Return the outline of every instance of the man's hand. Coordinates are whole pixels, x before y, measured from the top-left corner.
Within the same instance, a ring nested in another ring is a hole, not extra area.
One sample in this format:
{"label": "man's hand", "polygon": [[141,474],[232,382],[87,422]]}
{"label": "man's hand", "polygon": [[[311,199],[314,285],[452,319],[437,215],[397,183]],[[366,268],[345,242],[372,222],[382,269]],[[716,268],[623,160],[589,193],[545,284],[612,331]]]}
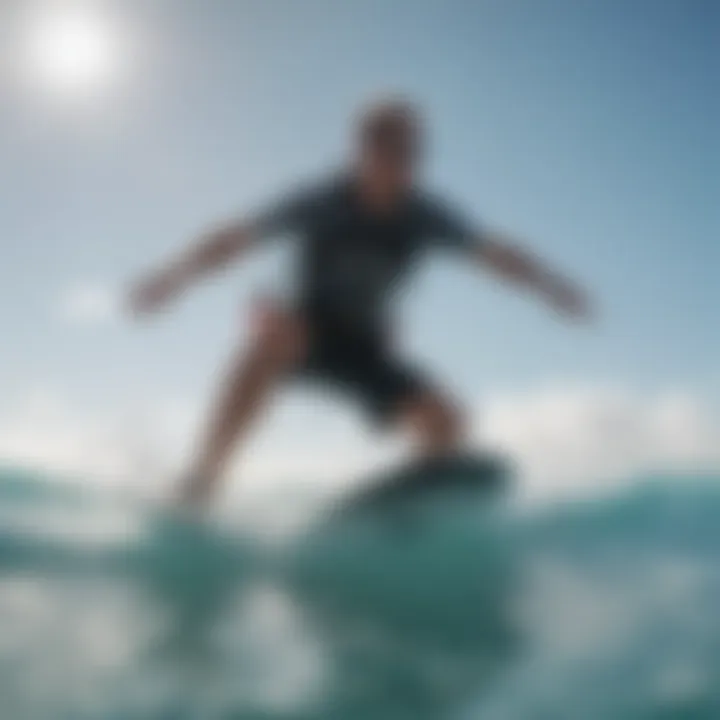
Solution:
{"label": "man's hand", "polygon": [[144,314],[157,311],[181,293],[188,284],[210,272],[219,269],[248,247],[250,240],[250,234],[243,224],[237,223],[222,227],[202,237],[200,241],[171,265],[157,274],[152,275],[136,284],[130,293],[129,304],[131,310],[136,314]]}
{"label": "man's hand", "polygon": [[505,237],[495,236],[485,240],[477,257],[480,262],[501,277],[532,289],[554,308],[557,312],[577,321],[590,321],[592,314],[589,298],[583,289],[562,276],[549,270],[533,255],[507,241]]}
{"label": "man's hand", "polygon": [[132,313],[139,316],[156,312],[166,305],[182,291],[184,284],[182,274],[178,271],[169,269],[141,280],[130,289],[128,302],[129,308]]}
{"label": "man's hand", "polygon": [[541,291],[548,302],[556,311],[570,319],[580,322],[588,322],[592,320],[593,314],[589,298],[583,289],[563,278],[551,277],[541,284]]}

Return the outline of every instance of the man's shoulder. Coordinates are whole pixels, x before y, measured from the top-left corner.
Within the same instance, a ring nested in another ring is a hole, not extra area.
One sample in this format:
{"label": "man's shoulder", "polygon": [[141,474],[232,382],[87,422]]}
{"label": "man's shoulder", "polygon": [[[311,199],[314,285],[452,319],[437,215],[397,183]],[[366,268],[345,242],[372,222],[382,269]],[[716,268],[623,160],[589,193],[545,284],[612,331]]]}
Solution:
{"label": "man's shoulder", "polygon": [[285,188],[284,192],[278,196],[253,216],[250,223],[260,235],[274,235],[279,233],[308,231],[317,225],[333,207],[336,193],[336,182],[333,177],[325,176],[320,178],[298,179]]}
{"label": "man's shoulder", "polygon": [[339,172],[335,172],[306,178],[296,184],[295,189],[295,195],[312,203],[332,203],[340,200],[345,196],[348,183],[347,176]]}
{"label": "man's shoulder", "polygon": [[413,209],[421,213],[428,214],[447,212],[449,207],[453,205],[444,194],[432,188],[420,186],[413,189],[412,202],[413,200]]}
{"label": "man's shoulder", "polygon": [[429,237],[449,239],[464,245],[471,239],[479,235],[480,229],[479,223],[468,219],[465,213],[457,209],[456,205],[437,192],[425,189],[415,192],[415,215],[420,232]]}
{"label": "man's shoulder", "polygon": [[454,213],[454,205],[442,194],[433,189],[425,187],[418,187],[413,190],[412,201],[412,211],[420,218],[427,221],[431,221]]}

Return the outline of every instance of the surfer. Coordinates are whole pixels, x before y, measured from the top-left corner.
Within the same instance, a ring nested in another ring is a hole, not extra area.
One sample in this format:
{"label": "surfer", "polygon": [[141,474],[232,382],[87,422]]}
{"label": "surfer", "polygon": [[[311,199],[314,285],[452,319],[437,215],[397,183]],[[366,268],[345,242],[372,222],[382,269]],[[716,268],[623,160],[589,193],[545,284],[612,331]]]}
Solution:
{"label": "surfer", "polygon": [[392,291],[429,249],[447,250],[531,291],[559,312],[580,321],[589,315],[589,305],[584,291],[499,232],[475,226],[416,182],[426,142],[422,116],[412,102],[393,98],[366,108],[358,120],[353,157],[344,169],[319,182],[300,187],[254,215],[213,229],[181,256],[133,286],[129,302],[136,315],[156,311],[174,299],[193,282],[222,267],[272,236],[292,235],[299,244],[294,298],[265,299],[255,308],[252,341],[231,359],[230,366],[183,489],[183,499],[192,506],[206,503],[232,455],[276,387],[289,377],[311,377],[336,385],[361,401],[375,422],[407,428],[416,440],[419,456],[438,457],[457,451],[464,442],[465,426],[461,410],[445,391],[393,347],[389,308]]}

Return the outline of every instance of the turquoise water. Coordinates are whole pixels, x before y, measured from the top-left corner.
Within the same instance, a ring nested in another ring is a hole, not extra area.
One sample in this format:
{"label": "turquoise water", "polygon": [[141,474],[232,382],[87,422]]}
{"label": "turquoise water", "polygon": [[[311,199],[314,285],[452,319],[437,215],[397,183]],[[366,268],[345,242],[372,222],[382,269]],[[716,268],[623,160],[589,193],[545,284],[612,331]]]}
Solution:
{"label": "turquoise water", "polygon": [[522,511],[469,504],[418,509],[414,517],[337,526],[320,518],[304,531],[279,539],[189,525],[166,514],[64,486],[36,475],[7,472],[0,475],[0,717],[4,720],[274,720],[476,718],[483,720],[705,720],[720,718],[720,479],[679,479],[629,484],[633,489],[612,498]]}

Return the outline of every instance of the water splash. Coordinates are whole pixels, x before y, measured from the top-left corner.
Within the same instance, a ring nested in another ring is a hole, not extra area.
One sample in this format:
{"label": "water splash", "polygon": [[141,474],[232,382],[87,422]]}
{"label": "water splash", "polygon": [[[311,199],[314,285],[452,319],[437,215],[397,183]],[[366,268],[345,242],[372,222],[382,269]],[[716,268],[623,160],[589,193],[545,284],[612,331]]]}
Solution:
{"label": "water splash", "polygon": [[0,694],[8,720],[109,719],[368,719],[478,718],[482,720],[719,718],[720,714],[720,523],[720,484],[707,481],[644,484],[627,496],[524,513],[465,505],[426,510],[408,524],[383,521],[338,526],[321,521],[279,544],[215,528],[188,525],[168,515],[44,482],[42,478],[6,473],[0,481]]}

